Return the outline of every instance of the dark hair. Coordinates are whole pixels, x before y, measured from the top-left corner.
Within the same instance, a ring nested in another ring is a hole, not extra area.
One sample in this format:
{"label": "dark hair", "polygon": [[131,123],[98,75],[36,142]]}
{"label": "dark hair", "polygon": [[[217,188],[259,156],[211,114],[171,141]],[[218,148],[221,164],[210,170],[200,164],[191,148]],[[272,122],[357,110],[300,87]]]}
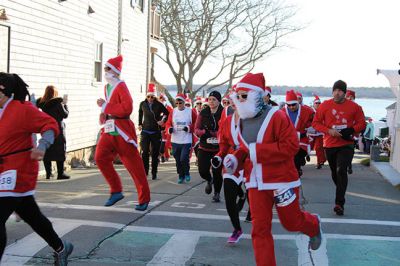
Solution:
{"label": "dark hair", "polygon": [[0,84],[4,86],[4,91],[3,89],[4,94],[8,97],[11,97],[12,94],[14,94],[13,99],[16,100],[23,102],[26,100],[26,95],[30,101],[30,97],[28,89],[29,86],[16,74],[12,74],[3,72],[0,72]]}

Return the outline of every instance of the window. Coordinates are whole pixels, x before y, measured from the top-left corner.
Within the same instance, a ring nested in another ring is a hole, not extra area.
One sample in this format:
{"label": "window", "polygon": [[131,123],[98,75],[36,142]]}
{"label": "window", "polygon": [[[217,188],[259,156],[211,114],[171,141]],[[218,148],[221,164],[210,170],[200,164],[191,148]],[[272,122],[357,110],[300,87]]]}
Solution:
{"label": "window", "polygon": [[134,8],[138,8],[142,13],[144,9],[144,0],[131,0],[131,7]]}
{"label": "window", "polygon": [[102,69],[103,65],[102,61],[103,55],[103,43],[96,43],[96,47],[94,63],[94,81],[97,82],[101,82],[102,80]]}
{"label": "window", "polygon": [[0,72],[9,72],[10,50],[10,26],[0,25]]}

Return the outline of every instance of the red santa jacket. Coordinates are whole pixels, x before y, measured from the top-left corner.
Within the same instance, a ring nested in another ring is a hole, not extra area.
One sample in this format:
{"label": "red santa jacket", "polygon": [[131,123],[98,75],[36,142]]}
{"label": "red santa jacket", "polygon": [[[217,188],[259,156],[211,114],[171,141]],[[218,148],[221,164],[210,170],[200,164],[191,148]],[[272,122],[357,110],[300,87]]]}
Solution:
{"label": "red santa jacket", "polygon": [[[296,120],[294,124],[294,126],[297,132],[299,141],[300,147],[308,153],[310,152],[310,149],[309,140],[306,133],[307,133],[307,129],[311,126],[314,114],[314,113],[313,109],[307,106],[299,105],[299,107]],[[286,113],[289,118],[289,112],[287,108],[288,107],[285,107]]]}
{"label": "red santa jacket", "polygon": [[[12,99],[3,110],[0,119],[0,158],[2,162],[0,162],[0,174],[9,171],[16,170],[16,181],[15,188],[11,190],[0,190],[0,197],[19,197],[33,195],[35,190],[39,166],[38,161],[30,159],[31,153],[29,149],[33,147],[32,133],[42,133],[51,129],[55,134],[55,138],[59,133],[59,129],[56,120],[45,113],[40,111],[29,102],[22,103]],[[17,152],[25,150],[24,152]],[[7,155],[11,153],[16,154]]]}
{"label": "red santa jacket", "polygon": [[335,147],[339,147],[349,145],[351,145],[355,142],[352,140],[345,140],[340,137],[333,137],[328,134],[329,129],[335,128],[339,130],[345,128],[354,128],[354,136],[360,132],[365,129],[366,125],[365,121],[365,117],[362,108],[358,104],[352,101],[346,100],[340,104],[335,103],[332,98],[323,102],[318,108],[312,124],[313,127],[324,134],[323,146],[327,148]]}
{"label": "red santa jacket", "polygon": [[[124,140],[129,143],[135,145],[137,148],[137,137],[135,127],[133,121],[129,118],[133,110],[133,102],[129,91],[124,81],[119,81],[112,89],[108,95],[106,85],[104,89],[105,91],[106,103],[102,107],[102,113],[100,116],[100,121],[103,125],[105,121],[104,115],[111,119],[115,119],[115,126],[117,131]],[[104,133],[103,129],[101,133]]]}
{"label": "red santa jacket", "polygon": [[[239,132],[238,128],[235,124],[235,114],[231,114],[225,118],[222,124],[220,123],[218,132],[219,140],[219,152],[215,155],[220,157],[222,162],[227,154],[233,153],[240,148],[240,143],[238,137]],[[243,171],[239,169],[233,174],[227,173],[223,168],[223,178],[229,178],[235,182],[239,185],[243,180]]]}
{"label": "red santa jacket", "polygon": [[240,168],[240,161],[244,153],[250,155],[245,159],[244,166],[244,175],[246,179],[246,188],[258,188],[258,190],[265,190],[286,189],[300,186],[300,182],[297,171],[295,167],[293,158],[299,149],[299,143],[295,128],[286,114],[277,107],[272,107],[267,115],[258,132],[256,143],[246,143],[239,130],[239,135],[240,149],[233,154],[238,160],[239,170]]}
{"label": "red santa jacket", "polygon": [[[170,141],[171,136],[169,135],[167,131],[167,127],[164,127],[164,130],[162,132],[162,141],[165,142],[169,142],[167,141],[171,142]],[[169,114],[172,114],[173,108],[173,107],[169,105],[165,105],[167,110],[168,110]]]}

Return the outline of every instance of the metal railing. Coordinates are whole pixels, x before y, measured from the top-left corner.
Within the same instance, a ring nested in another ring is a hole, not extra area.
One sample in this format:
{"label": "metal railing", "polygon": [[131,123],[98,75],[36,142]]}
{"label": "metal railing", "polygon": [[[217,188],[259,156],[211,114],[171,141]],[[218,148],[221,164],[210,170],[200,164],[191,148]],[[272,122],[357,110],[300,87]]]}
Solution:
{"label": "metal railing", "polygon": [[151,10],[151,15],[150,13],[151,18],[150,37],[159,40],[161,39],[161,19],[160,15],[157,11]]}

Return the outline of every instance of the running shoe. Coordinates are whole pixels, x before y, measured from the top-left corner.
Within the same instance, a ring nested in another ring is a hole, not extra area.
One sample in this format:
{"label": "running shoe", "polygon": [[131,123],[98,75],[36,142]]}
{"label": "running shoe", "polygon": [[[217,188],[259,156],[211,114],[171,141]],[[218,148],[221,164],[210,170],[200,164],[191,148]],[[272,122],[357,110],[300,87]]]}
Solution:
{"label": "running shoe", "polygon": [[111,196],[110,197],[104,205],[108,207],[113,205],[117,202],[123,199],[124,197],[124,196],[121,192],[117,192],[115,193],[111,193]]}
{"label": "running shoe", "polygon": [[54,265],[59,266],[63,266],[68,264],[68,256],[72,253],[73,249],[73,245],[69,242],[65,241],[62,241],[64,247],[62,251],[58,252],[54,252],[54,256],[55,262],[54,260]]}
{"label": "running shoe", "polygon": [[212,198],[212,202],[216,203],[220,202],[220,194],[219,193],[215,193],[213,197]]}
{"label": "running shoe", "polygon": [[185,177],[185,181],[188,182],[190,182],[191,178],[191,176],[190,175],[186,175]]}
{"label": "running shoe", "polygon": [[344,214],[344,208],[341,206],[337,204],[338,205],[335,205],[334,209],[333,209],[335,213],[339,216],[343,216]]}
{"label": "running shoe", "polygon": [[143,204],[139,204],[135,206],[135,210],[141,211],[145,211],[148,207],[149,203],[141,203]]}
{"label": "running shoe", "polygon": [[321,219],[319,215],[316,215],[318,219],[319,227],[319,231],[317,235],[313,237],[310,237],[309,244],[309,248],[312,250],[317,250],[320,246],[322,242],[322,230]]}
{"label": "running shoe", "polygon": [[184,180],[184,177],[179,176],[178,179],[178,184],[182,184]]}
{"label": "running shoe", "polygon": [[242,235],[243,235],[242,230],[234,230],[231,236],[228,238],[227,243],[233,244],[238,243]]}

